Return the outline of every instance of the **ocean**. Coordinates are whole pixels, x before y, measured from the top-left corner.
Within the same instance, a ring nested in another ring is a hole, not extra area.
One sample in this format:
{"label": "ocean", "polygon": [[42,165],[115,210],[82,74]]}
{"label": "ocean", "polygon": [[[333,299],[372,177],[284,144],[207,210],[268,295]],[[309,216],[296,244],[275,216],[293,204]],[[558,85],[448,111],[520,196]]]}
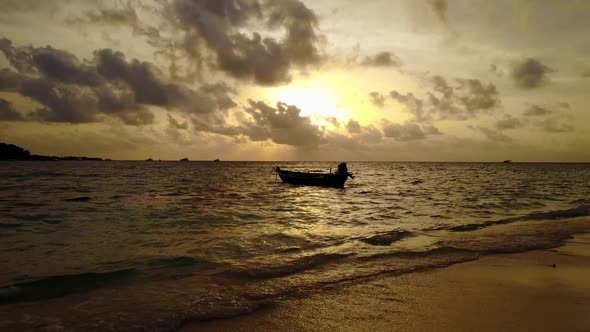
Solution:
{"label": "ocean", "polygon": [[42,330],[129,331],[173,331],[186,321],[231,317],[253,311],[266,305],[382,275],[394,275],[427,270],[475,259],[486,254],[556,247],[575,233],[590,232],[590,224],[582,217],[590,215],[590,164],[512,163],[454,163],[348,162],[348,169],[356,175],[342,189],[297,186],[281,183],[274,172],[274,165],[296,170],[334,170],[339,162],[215,162],[57,161],[53,162],[11,161],[0,162],[0,331]]}

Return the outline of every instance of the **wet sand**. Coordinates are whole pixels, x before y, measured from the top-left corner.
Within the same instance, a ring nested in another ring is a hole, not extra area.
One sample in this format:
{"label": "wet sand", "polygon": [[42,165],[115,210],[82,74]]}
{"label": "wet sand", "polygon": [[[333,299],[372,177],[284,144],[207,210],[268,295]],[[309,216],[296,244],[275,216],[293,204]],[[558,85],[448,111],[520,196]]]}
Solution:
{"label": "wet sand", "polygon": [[398,276],[383,276],[349,284],[336,286],[303,298],[281,301],[248,315],[227,319],[186,324],[180,331],[479,331],[590,331],[590,234],[577,236],[562,247],[549,250],[540,250],[514,254],[503,254],[484,256],[477,260],[440,269]]}

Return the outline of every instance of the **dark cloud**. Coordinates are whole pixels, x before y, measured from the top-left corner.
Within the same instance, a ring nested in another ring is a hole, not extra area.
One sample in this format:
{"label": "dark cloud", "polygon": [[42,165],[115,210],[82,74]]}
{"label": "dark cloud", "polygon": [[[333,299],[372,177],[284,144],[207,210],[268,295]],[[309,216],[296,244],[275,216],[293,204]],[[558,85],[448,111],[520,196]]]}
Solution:
{"label": "dark cloud", "polygon": [[12,42],[3,37],[0,41],[0,51],[3,52],[10,64],[19,72],[25,74],[33,74],[60,81],[66,83],[70,83],[95,86],[101,84],[101,79],[94,68],[85,64],[81,64],[75,56],[65,51],[55,49],[49,46],[38,48],[28,47],[16,48],[12,46]]}
{"label": "dark cloud", "polygon": [[311,146],[318,145],[322,135],[321,130],[310,122],[309,117],[300,117],[300,110],[296,107],[280,103],[274,108],[260,101],[257,102],[250,100],[250,107],[245,110],[253,118],[243,126],[243,133],[251,139],[255,141],[267,140],[268,139],[278,144],[286,144],[296,146]]}
{"label": "dark cloud", "polygon": [[147,37],[150,44],[156,46],[160,44],[160,33],[158,29],[152,26],[150,26],[141,21],[135,9],[128,4],[123,8],[105,8],[97,10],[92,10],[88,11],[81,16],[75,17],[68,17],[65,21],[67,24],[76,28],[83,28],[88,25],[94,25],[118,28],[127,26],[130,27],[134,35]]}
{"label": "dark cloud", "polygon": [[354,139],[360,140],[360,142],[367,144],[374,144],[379,143],[382,139],[383,135],[381,131],[376,127],[373,125],[369,125],[367,126],[362,126],[361,129],[361,133],[359,134],[354,136]]}
{"label": "dark cloud", "polygon": [[[53,1],[22,0],[2,0],[0,3],[0,12],[28,12],[32,10],[42,9],[46,9],[52,11],[56,9],[60,6],[60,3]],[[71,0],[64,0],[62,4],[68,4]]]}
{"label": "dark cloud", "polygon": [[8,91],[13,92],[17,91],[22,83],[23,76],[7,68],[0,68],[0,91]]}
{"label": "dark cloud", "polygon": [[384,107],[385,103],[385,96],[378,92],[372,92],[368,95],[370,95],[371,101],[374,105],[381,108]]}
{"label": "dark cloud", "polygon": [[5,56],[8,61],[18,72],[30,74],[34,74],[35,70],[32,63],[31,47],[16,48],[12,46],[12,41],[6,38],[0,38],[0,50]]}
{"label": "dark cloud", "polygon": [[124,82],[134,91],[137,102],[143,104],[162,106],[174,106],[186,100],[190,91],[183,87],[172,83],[168,83],[161,79],[161,74],[156,66],[147,62],[142,62],[135,59],[128,62],[123,54],[109,49],[104,49],[95,52],[96,64],[96,68],[100,75],[111,81],[120,81]]}
{"label": "dark cloud", "polygon": [[235,106],[231,97],[236,91],[222,83],[203,85],[196,90],[166,80],[158,68],[149,62],[143,62],[136,59],[127,60],[123,53],[107,49],[95,51],[93,60],[79,61],[73,54],[47,46],[42,48],[26,47],[14,48],[9,40],[3,38],[0,42],[0,48],[16,71],[0,69],[0,91],[17,92],[38,102],[43,106],[29,116],[30,120],[79,123],[100,121],[105,116],[114,116],[131,125],[138,125],[151,123],[155,117],[145,106],[156,106],[168,109],[173,109],[192,114],[206,114],[225,111]]}
{"label": "dark cloud", "polygon": [[517,118],[510,115],[503,115],[505,116],[501,119],[496,121],[495,125],[496,129],[501,130],[511,129],[515,129],[523,127],[526,123],[522,120]]}
{"label": "dark cloud", "polygon": [[418,122],[428,122],[428,121],[449,119],[464,120],[472,118],[483,112],[488,112],[499,105],[499,94],[495,86],[491,83],[485,84],[478,80],[470,79],[456,79],[451,82],[440,76],[433,76],[430,81],[432,91],[427,91],[428,98],[425,100],[419,98],[410,93],[405,95],[394,90],[390,92],[390,96],[395,100],[404,105],[409,112],[413,114]]}
{"label": "dark cloud", "polygon": [[548,81],[547,75],[553,70],[538,60],[533,58],[528,58],[516,63],[513,65],[511,75],[517,87],[524,89],[531,89],[540,87]]}
{"label": "dark cloud", "polygon": [[348,132],[351,133],[360,133],[361,131],[361,127],[358,121],[350,119],[347,124],[346,127]]}
{"label": "dark cloud", "polygon": [[437,75],[436,75],[432,77],[433,90],[436,92],[441,93],[444,98],[448,99],[452,98],[454,94],[454,90],[449,84],[446,79],[441,76]]}
{"label": "dark cloud", "polygon": [[525,116],[530,117],[534,117],[550,115],[552,111],[546,108],[536,105],[532,104],[523,114]]}
{"label": "dark cloud", "polygon": [[462,103],[464,107],[470,114],[482,110],[488,110],[497,106],[499,102],[498,97],[498,92],[495,86],[491,83],[484,85],[481,81],[473,79],[457,79],[458,87],[455,89],[459,91],[458,100]]}
{"label": "dark cloud", "polygon": [[430,4],[432,9],[435,14],[442,22],[447,23],[447,17],[448,5],[446,1],[447,0],[431,0]]}
{"label": "dark cloud", "polygon": [[180,130],[184,130],[188,129],[188,122],[184,121],[185,122],[180,122],[173,117],[169,112],[168,115],[168,119],[169,127],[171,128]]}
{"label": "dark cloud", "polygon": [[388,121],[384,121],[383,129],[383,133],[385,137],[393,138],[400,141],[408,141],[421,140],[426,138],[430,135],[438,135],[442,133],[435,127],[430,125],[422,125],[412,122],[407,122],[403,124],[392,123]]}
{"label": "dark cloud", "polygon": [[[320,58],[318,50],[319,37],[317,31],[318,19],[314,12],[298,0],[174,0],[173,5],[173,19],[184,33],[184,48],[194,61],[202,61],[204,49],[213,53],[215,59],[214,66],[237,79],[252,80],[259,84],[268,85],[290,82],[290,69],[295,66],[303,67],[307,65],[318,63]],[[246,27],[252,27],[255,23],[264,23],[267,29],[285,31],[285,35],[279,40],[272,37],[264,37],[258,32],[252,32],[250,36],[239,29]]]}
{"label": "dark cloud", "polygon": [[365,66],[386,67],[400,67],[402,64],[401,60],[397,56],[390,52],[381,52],[373,56],[369,56],[365,57],[361,64]]}
{"label": "dark cloud", "polygon": [[16,121],[21,120],[23,119],[21,114],[16,111],[10,102],[5,99],[1,98],[0,99],[0,121]]}
{"label": "dark cloud", "polygon": [[301,110],[295,106],[288,105],[284,103],[277,103],[275,107],[269,106],[265,102],[249,100],[248,105],[244,110],[246,115],[237,114],[237,124],[233,125],[229,125],[225,122],[204,121],[201,117],[192,116],[191,119],[193,125],[193,129],[204,132],[208,132],[240,139],[246,137],[253,141],[271,141],[277,144],[281,144],[304,148],[317,148],[324,140],[324,128],[314,125],[309,117],[305,116],[301,116]]}
{"label": "dark cloud", "polygon": [[392,98],[406,107],[408,111],[414,115],[419,122],[427,121],[431,120],[427,111],[424,106],[424,101],[416,97],[411,93],[405,94],[407,95],[402,94],[395,90],[392,90],[389,95]]}
{"label": "dark cloud", "polygon": [[258,102],[250,100],[249,107],[245,110],[252,118],[241,126],[241,133],[247,136],[254,141],[262,141],[270,139],[273,143],[305,147],[313,147],[319,145],[323,135],[323,131],[312,123],[309,117],[300,116],[301,109],[282,103],[277,103],[276,107],[272,107],[261,101]]}
{"label": "dark cloud", "polygon": [[82,123],[97,121],[98,110],[97,109],[98,99],[91,88],[83,86],[59,84],[47,79],[42,78],[38,79],[25,79],[19,91],[21,95],[32,98],[44,106],[29,117],[40,121],[59,122]]}
{"label": "dark cloud", "polygon": [[83,14],[83,16],[77,17],[69,17],[65,20],[67,24],[76,26],[90,24],[118,26],[137,26],[139,23],[139,19],[137,13],[133,8],[128,7],[119,9],[115,8],[106,8],[98,10],[91,10]]}

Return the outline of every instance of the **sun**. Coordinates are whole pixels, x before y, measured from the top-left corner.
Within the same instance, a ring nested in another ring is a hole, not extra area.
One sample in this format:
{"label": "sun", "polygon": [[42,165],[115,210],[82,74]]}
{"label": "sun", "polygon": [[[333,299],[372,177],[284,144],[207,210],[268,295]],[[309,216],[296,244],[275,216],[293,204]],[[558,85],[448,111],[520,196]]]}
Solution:
{"label": "sun", "polygon": [[338,109],[338,105],[339,101],[328,92],[320,88],[288,86],[279,88],[271,92],[269,98],[273,102],[281,102],[298,107],[301,111],[301,116],[309,116],[312,122],[317,125],[332,125],[329,118],[334,118],[339,121],[343,121],[343,116],[342,111]]}

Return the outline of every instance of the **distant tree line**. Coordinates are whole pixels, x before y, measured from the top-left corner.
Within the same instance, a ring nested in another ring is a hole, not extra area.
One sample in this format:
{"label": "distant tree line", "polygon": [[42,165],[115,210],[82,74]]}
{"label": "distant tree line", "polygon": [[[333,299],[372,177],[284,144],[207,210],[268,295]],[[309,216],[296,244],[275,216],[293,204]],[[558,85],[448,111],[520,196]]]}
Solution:
{"label": "distant tree line", "polygon": [[85,157],[69,156],[63,157],[51,156],[35,155],[31,155],[29,151],[13,144],[0,143],[0,160],[104,160],[101,158],[93,158]]}

